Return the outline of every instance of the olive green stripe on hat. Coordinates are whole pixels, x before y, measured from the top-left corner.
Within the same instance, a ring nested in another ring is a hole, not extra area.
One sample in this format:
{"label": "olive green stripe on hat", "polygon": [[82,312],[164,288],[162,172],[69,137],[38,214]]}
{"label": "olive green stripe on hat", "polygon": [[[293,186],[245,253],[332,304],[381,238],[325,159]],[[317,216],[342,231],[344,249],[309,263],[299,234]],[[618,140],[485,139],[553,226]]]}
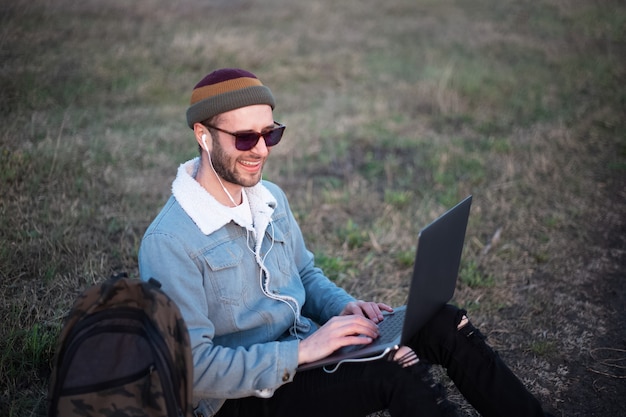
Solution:
{"label": "olive green stripe on hat", "polygon": [[188,126],[193,129],[194,124],[207,120],[216,115],[243,107],[260,104],[268,104],[273,110],[275,106],[274,98],[269,88],[262,85],[256,85],[237,90],[231,91],[208,97],[193,104],[188,108],[186,113]]}

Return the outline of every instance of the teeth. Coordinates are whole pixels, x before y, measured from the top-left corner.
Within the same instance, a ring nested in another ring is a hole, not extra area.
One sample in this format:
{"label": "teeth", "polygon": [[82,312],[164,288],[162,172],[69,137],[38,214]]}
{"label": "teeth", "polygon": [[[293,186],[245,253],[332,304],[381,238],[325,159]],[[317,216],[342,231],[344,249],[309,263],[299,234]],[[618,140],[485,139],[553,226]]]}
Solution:
{"label": "teeth", "polygon": [[255,166],[259,164],[259,162],[240,161],[242,164],[250,166]]}

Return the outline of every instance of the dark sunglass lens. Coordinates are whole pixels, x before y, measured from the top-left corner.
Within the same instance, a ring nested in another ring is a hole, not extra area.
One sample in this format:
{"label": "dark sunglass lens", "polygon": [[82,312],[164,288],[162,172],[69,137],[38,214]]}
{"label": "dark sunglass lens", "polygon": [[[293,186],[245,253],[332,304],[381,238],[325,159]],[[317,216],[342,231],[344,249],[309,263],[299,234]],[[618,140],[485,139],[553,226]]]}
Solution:
{"label": "dark sunglass lens", "polygon": [[268,132],[264,134],[265,142],[266,140],[266,145],[269,147],[273,146],[279,143],[282,137],[284,128],[282,127],[277,127],[279,128],[275,128]]}
{"label": "dark sunglass lens", "polygon": [[236,136],[235,147],[239,150],[244,151],[252,149],[255,146],[259,139],[259,135],[255,132],[246,132],[244,133],[238,133]]}
{"label": "dark sunglass lens", "polygon": [[256,132],[239,132],[235,134],[235,148],[241,151],[246,151],[255,147],[261,136],[264,138],[266,146],[270,147],[279,143],[282,137],[284,129],[284,125],[267,131],[260,134]]}

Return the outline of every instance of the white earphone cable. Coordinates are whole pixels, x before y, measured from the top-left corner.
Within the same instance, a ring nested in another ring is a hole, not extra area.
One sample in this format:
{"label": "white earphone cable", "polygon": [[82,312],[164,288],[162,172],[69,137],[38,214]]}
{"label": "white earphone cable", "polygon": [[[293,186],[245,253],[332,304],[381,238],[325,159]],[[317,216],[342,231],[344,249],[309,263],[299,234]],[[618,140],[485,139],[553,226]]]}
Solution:
{"label": "white earphone cable", "polygon": [[[266,270],[264,262],[270,252],[274,246],[274,229],[273,222],[270,222],[272,233],[271,240],[271,244],[263,257],[259,258],[260,262],[259,277],[259,284],[262,291],[267,297],[274,300],[279,301],[287,305],[291,310],[294,316],[293,328],[294,336],[299,339],[297,327],[298,321],[298,312],[296,308],[286,299],[269,291],[269,288],[266,288],[266,283],[263,279],[263,274]],[[296,302],[294,299],[294,303]]]}
{"label": "white earphone cable", "polygon": [[215,175],[223,190],[227,196],[230,200],[234,207],[238,206],[238,205],[234,200],[232,196],[225,187],[220,177],[217,173],[212,163],[212,158],[209,150],[206,143],[206,134],[202,134],[202,139],[204,146],[204,147],[207,152],[209,163],[211,168]]}

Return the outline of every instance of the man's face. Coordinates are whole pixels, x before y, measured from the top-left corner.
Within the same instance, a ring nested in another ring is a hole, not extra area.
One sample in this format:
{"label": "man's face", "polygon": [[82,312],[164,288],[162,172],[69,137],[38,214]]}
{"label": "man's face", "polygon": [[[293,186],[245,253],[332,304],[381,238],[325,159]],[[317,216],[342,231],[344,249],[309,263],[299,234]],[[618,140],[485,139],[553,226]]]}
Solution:
{"label": "man's face", "polygon": [[[251,187],[257,184],[261,179],[263,167],[271,149],[266,146],[264,139],[260,138],[256,145],[252,149],[245,151],[238,151],[235,146],[235,137],[227,133],[216,131],[212,141],[211,160],[215,171],[224,181],[244,187]],[[221,115],[214,126],[232,132],[248,130],[259,132],[274,127],[274,122],[271,107],[267,105],[255,105],[234,110]]]}

